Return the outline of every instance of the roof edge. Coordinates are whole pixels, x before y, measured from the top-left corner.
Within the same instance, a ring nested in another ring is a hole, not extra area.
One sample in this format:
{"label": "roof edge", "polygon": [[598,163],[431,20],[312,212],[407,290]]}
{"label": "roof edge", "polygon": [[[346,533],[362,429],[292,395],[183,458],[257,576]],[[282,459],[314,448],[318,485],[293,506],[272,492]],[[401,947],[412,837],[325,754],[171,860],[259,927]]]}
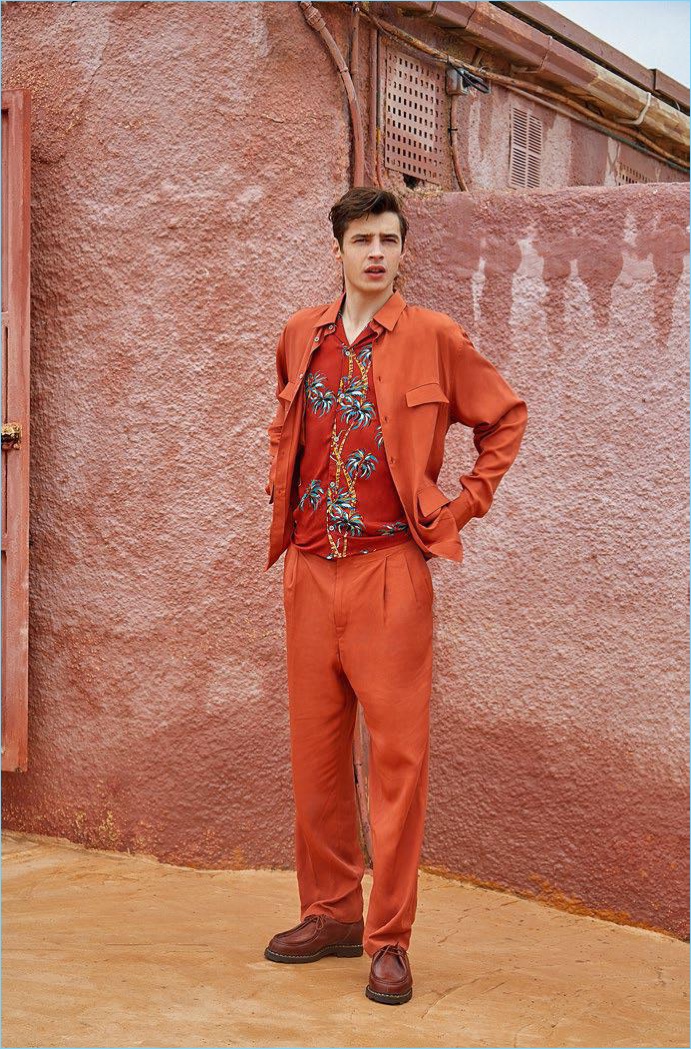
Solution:
{"label": "roof edge", "polygon": [[613,46],[539,0],[525,0],[519,3],[508,0],[492,0],[492,4],[530,25],[547,31],[567,46],[581,53],[633,83],[679,106],[688,113],[690,109],[691,93],[689,88],[657,68],[647,68]]}

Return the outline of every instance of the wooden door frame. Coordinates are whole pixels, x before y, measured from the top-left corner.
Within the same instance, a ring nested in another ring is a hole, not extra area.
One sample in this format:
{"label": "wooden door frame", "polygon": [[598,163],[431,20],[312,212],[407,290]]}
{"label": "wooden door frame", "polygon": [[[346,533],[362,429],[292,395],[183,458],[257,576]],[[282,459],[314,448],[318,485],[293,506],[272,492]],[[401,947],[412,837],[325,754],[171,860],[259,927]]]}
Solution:
{"label": "wooden door frame", "polygon": [[28,636],[29,614],[29,464],[30,360],[30,90],[2,90],[2,346],[3,424],[19,424],[22,438],[16,443],[3,444],[2,458],[4,499],[2,509],[1,539],[3,576],[2,587],[2,770],[26,771],[28,766]]}

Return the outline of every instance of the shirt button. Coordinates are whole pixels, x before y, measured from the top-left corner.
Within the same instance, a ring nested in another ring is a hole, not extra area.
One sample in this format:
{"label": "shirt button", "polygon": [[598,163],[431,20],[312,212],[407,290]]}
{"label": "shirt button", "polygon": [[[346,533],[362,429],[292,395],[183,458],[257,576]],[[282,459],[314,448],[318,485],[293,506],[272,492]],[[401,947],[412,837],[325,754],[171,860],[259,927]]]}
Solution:
{"label": "shirt button", "polygon": [[320,336],[315,336],[313,341],[316,343],[320,341],[319,340]]}
{"label": "shirt button", "polygon": [[328,330],[331,331],[333,331],[335,328],[336,327],[332,324],[328,326]]}
{"label": "shirt button", "polygon": [[395,464],[396,459],[392,457],[390,460],[390,462],[391,464]]}
{"label": "shirt button", "polygon": [[304,373],[300,373],[299,376],[300,380],[303,377]]}

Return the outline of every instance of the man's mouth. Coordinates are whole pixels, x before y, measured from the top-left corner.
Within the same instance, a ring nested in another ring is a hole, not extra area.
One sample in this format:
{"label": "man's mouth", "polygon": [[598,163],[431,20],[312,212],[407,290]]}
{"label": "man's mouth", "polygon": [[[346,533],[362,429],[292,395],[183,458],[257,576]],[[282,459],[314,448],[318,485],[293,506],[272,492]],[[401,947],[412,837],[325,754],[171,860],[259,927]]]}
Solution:
{"label": "man's mouth", "polygon": [[376,275],[380,275],[386,272],[384,267],[378,266],[371,266],[364,271],[369,274]]}

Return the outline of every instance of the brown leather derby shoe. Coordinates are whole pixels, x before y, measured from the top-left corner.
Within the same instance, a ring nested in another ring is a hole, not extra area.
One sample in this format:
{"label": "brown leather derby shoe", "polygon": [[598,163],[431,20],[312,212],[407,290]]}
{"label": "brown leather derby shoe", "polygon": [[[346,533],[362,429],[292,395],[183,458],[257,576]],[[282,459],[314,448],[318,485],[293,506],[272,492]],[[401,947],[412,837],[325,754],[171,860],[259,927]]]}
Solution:
{"label": "brown leather derby shoe", "polygon": [[406,950],[398,944],[388,944],[376,951],[372,958],[369,979],[365,991],[366,997],[383,1004],[397,1005],[409,1001],[412,996],[412,975]]}
{"label": "brown leather derby shoe", "polygon": [[323,914],[312,914],[292,929],[274,935],[265,950],[264,954],[266,958],[275,962],[288,963],[303,963],[315,961],[327,955],[335,955],[341,957],[360,957],[363,953],[363,939],[364,923],[363,919],[352,923],[345,923]]}

